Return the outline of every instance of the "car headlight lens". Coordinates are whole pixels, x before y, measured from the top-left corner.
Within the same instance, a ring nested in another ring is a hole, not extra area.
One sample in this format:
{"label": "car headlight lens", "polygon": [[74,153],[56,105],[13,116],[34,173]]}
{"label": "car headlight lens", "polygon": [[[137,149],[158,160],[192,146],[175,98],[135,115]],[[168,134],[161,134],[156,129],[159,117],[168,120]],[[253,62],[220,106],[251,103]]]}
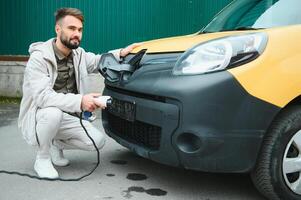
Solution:
{"label": "car headlight lens", "polygon": [[261,54],[262,54],[266,46],[268,38],[267,34],[263,33],[252,33],[248,34],[226,37],[199,44],[193,47],[184,53],[177,61],[173,70],[173,74],[178,75],[183,75],[200,74],[223,70],[227,68],[238,66],[246,63],[251,61],[255,59]]}

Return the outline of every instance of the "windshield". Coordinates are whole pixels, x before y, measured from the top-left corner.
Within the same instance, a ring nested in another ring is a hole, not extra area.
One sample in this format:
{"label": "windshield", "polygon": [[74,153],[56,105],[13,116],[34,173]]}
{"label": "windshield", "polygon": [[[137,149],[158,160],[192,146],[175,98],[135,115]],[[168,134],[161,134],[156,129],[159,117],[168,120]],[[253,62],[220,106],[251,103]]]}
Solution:
{"label": "windshield", "polygon": [[301,24],[301,0],[235,0],[230,4],[217,15],[215,17],[201,32],[215,32],[237,30],[241,30],[258,29],[299,24]]}

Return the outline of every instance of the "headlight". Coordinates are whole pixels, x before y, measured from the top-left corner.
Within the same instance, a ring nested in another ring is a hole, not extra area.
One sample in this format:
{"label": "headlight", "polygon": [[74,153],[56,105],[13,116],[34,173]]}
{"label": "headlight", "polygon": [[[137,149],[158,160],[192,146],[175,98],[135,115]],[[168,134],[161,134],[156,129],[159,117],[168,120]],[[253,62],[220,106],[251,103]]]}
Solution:
{"label": "headlight", "polygon": [[184,53],[179,59],[176,63],[173,70],[173,74],[178,75],[201,74],[216,71],[223,70],[232,67],[241,65],[251,61],[257,58],[261,54],[262,54],[266,46],[268,37],[266,33],[252,33],[250,34],[240,35],[221,38],[204,43],[199,44],[193,47]]}

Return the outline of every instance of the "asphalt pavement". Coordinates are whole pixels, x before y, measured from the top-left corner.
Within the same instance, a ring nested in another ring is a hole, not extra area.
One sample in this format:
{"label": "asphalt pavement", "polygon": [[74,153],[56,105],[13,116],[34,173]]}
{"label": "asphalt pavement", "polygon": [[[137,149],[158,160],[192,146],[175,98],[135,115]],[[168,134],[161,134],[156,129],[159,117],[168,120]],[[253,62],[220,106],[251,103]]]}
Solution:
{"label": "asphalt pavement", "polygon": [[[260,200],[264,199],[256,190],[247,174],[228,174],[206,173],[175,168],[159,164],[149,160],[140,157],[121,146],[108,136],[105,147],[101,150],[100,155],[101,164],[92,175],[80,181],[76,182],[42,181],[14,175],[0,174],[0,200],[114,200],[122,199],[129,200],[149,200],[153,199],[188,200]],[[17,127],[17,120],[19,109],[19,105],[15,104],[0,104],[0,170],[18,171],[24,173],[34,174],[33,165],[35,157],[35,149],[27,144],[23,139],[20,131]],[[96,152],[88,152],[77,150],[64,151],[66,156],[70,161],[70,165],[66,167],[58,167],[57,170],[62,178],[76,178],[89,172],[93,167],[97,161]],[[103,130],[98,112],[98,118],[94,123],[98,128]]]}

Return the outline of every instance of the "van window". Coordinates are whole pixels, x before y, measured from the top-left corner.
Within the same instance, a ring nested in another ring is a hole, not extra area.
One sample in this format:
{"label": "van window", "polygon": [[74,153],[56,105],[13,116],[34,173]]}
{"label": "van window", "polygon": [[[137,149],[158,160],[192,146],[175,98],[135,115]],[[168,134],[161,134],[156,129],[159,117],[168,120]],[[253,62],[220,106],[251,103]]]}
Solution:
{"label": "van window", "polygon": [[213,32],[226,31],[237,30],[245,28],[253,29],[270,28],[274,27],[301,24],[301,0],[235,0],[219,13],[202,31],[205,32]]}

